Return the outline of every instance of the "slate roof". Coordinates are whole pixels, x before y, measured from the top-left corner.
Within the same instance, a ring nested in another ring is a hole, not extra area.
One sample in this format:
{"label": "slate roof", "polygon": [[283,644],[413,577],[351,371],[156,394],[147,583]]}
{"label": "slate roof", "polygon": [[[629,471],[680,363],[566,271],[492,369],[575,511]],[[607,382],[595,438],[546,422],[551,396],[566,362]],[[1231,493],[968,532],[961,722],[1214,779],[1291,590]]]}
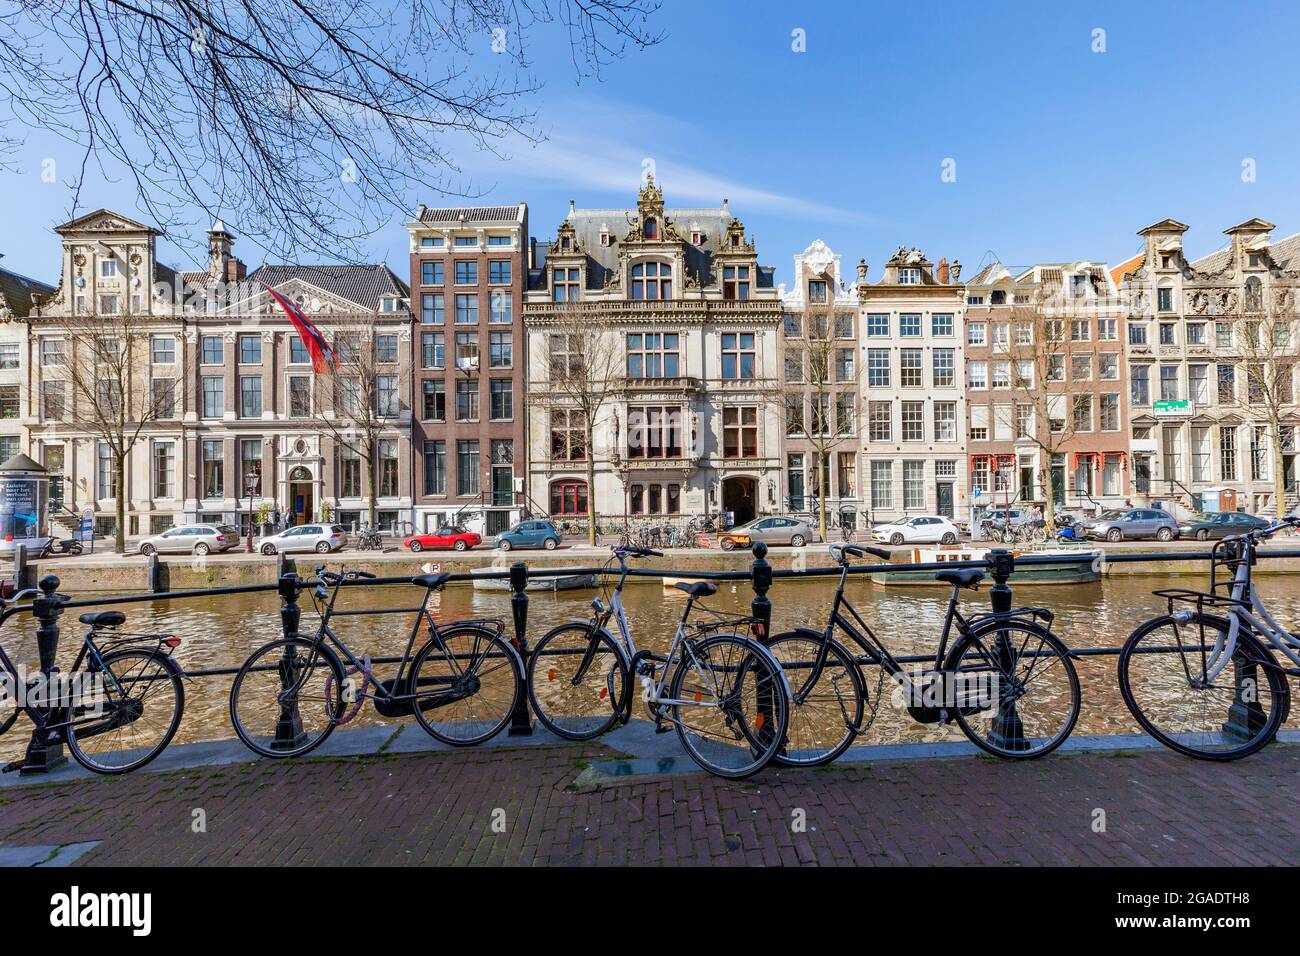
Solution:
{"label": "slate roof", "polygon": [[387,266],[378,264],[344,265],[317,265],[269,264],[261,266],[248,275],[246,282],[256,284],[262,283],[274,288],[294,279],[299,279],[335,296],[355,303],[365,311],[378,313],[383,296],[409,297],[409,288]]}
{"label": "slate roof", "polygon": [[35,292],[47,297],[56,291],[55,287],[7,270],[0,268],[0,308],[6,308],[19,318],[27,317],[31,309],[31,294]]}
{"label": "slate roof", "polygon": [[[1300,266],[1300,232],[1272,243],[1267,248],[1270,256],[1282,269],[1294,269]],[[1191,262],[1192,268],[1200,272],[1216,273],[1228,265],[1231,255],[1231,247],[1216,251]]]}
{"label": "slate roof", "polygon": [[425,223],[457,223],[463,215],[466,222],[514,222],[522,219],[520,204],[505,206],[448,207],[438,208],[425,208],[420,211],[419,221]]}

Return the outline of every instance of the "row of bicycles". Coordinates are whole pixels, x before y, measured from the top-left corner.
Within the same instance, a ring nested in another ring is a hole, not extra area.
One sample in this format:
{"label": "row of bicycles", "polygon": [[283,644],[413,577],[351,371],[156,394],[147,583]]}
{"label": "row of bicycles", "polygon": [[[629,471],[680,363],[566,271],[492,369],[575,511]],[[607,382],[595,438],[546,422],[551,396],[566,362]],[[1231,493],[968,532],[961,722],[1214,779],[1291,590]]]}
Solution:
{"label": "row of bicycles", "polygon": [[[1062,745],[1076,725],[1082,705],[1075,653],[1054,631],[1051,609],[1025,606],[972,614],[960,609],[960,591],[979,587],[983,569],[941,569],[934,578],[952,588],[935,650],[921,662],[897,655],[851,602],[846,590],[853,561],[871,556],[888,561],[883,549],[838,542],[829,548],[840,573],[825,623],[769,634],[761,618],[717,612],[705,603],[718,589],[708,581],[676,583],[687,599],[663,653],[637,646],[622,599],[631,561],[662,554],[645,546],[615,545],[587,617],[554,627],[525,656],[500,619],[440,620],[430,608],[430,596],[447,584],[448,573],[413,577],[422,595],[394,676],[379,680],[369,655],[353,652],[330,624],[339,615],[376,612],[336,606],[344,587],[374,577],[365,571],[320,569],[298,586],[310,593],[319,620],[313,634],[290,634],[255,649],[235,675],[229,697],[230,720],[239,738],[257,754],[273,758],[304,756],[355,717],[368,700],[383,717],[413,717],[432,738],[459,747],[485,743],[509,725],[525,694],[540,724],[564,739],[592,740],[644,713],[658,733],[675,733],[686,752],[702,768],[721,777],[745,778],[770,764],[811,768],[839,758],[877,720],[884,700],[919,724],[955,725],[984,752],[1010,759],[1039,758]],[[1291,515],[1274,525],[1217,543],[1212,553],[1210,590],[1160,589],[1167,610],[1135,630],[1118,653],[1120,695],[1140,726],[1166,746],[1193,757],[1226,760],[1247,756],[1274,739],[1291,706],[1287,676],[1300,676],[1300,637],[1280,626],[1264,604],[1251,579],[1261,541],[1300,525]],[[184,707],[183,671],[171,655],[180,640],[172,635],[120,633],[126,615],[112,609],[80,616],[89,628],[69,674],[95,689],[89,697],[38,702],[8,692],[0,706],[0,735],[12,728],[21,712],[89,769],[102,773],[127,773],[157,757],[175,735]],[[0,674],[10,691],[19,684],[19,672],[0,645]],[[0,624],[34,594],[23,592],[0,604]],[[914,639],[914,626],[900,621],[897,636]]]}

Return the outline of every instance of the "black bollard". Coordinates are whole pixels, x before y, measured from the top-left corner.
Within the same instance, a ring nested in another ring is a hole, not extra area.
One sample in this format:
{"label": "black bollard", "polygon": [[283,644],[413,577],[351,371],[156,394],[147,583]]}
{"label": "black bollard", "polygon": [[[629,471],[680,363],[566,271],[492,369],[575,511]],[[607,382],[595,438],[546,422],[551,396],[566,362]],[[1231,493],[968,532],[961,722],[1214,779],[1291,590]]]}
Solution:
{"label": "black bollard", "polygon": [[[771,565],[766,561],[768,546],[763,542],[754,542],[752,547],[753,561],[751,565],[751,585],[755,595],[751,601],[751,616],[757,620],[753,627],[754,637],[760,641],[765,642],[769,636],[772,610],[771,602],[767,595],[773,581]],[[756,700],[758,712],[763,718],[764,726],[773,727],[772,712],[772,688],[762,682],[756,689]]]}
{"label": "black bollard", "polygon": [[[1014,571],[1014,555],[1008,550],[999,548],[990,551],[988,557],[991,572],[995,582],[990,591],[991,610],[995,613],[1005,613],[1011,610],[1013,593],[1007,581]],[[995,744],[1007,750],[1027,750],[1031,746],[1024,738],[1024,730],[1014,703],[1000,701],[998,716],[994,720],[990,735]],[[1005,673],[1011,671],[1014,664],[1014,655],[1007,631],[999,631],[994,643],[994,650],[1000,669]],[[1009,688],[999,686],[1000,695]]]}
{"label": "black bollard", "polygon": [[[529,658],[529,653],[526,632],[529,599],[526,593],[528,574],[527,565],[521,561],[510,566],[510,585],[512,590],[511,607],[514,629],[514,644],[519,653],[524,675],[526,675]],[[533,734],[533,729],[529,711],[526,689],[520,694],[512,715],[508,734],[512,736]]]}
{"label": "black bollard", "polygon": [[[39,623],[36,635],[41,675],[43,675],[47,700],[56,692],[54,686],[58,672],[56,661],[60,629],[58,623],[66,597],[57,593],[59,578],[49,575],[41,579],[38,586],[43,595],[33,600],[33,614]],[[68,760],[63,751],[63,730],[39,728],[33,731],[20,773],[24,775],[49,772]],[[60,723],[65,719],[61,707],[48,714],[52,723]]]}
{"label": "black bollard", "polygon": [[[280,714],[277,722],[275,740],[270,744],[272,750],[293,750],[302,745],[306,740],[296,699],[282,701]],[[296,574],[289,573],[280,577],[277,590],[282,602],[281,613],[282,633],[285,638],[297,637],[302,609],[297,604],[300,581]],[[286,644],[278,670],[282,688],[290,687],[298,678],[299,660],[296,644]]]}

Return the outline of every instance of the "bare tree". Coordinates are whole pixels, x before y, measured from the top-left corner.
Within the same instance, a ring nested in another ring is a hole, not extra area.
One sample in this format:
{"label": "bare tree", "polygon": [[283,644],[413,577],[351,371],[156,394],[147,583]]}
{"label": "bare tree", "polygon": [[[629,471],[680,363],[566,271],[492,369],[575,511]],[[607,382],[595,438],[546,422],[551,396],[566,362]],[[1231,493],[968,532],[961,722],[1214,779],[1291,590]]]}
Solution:
{"label": "bare tree", "polygon": [[[819,533],[823,541],[827,540],[828,522],[827,514],[828,478],[832,455],[835,449],[856,434],[864,363],[858,360],[856,340],[838,337],[833,300],[825,310],[810,308],[803,313],[798,336],[787,335],[785,342],[786,358],[784,397],[787,434],[800,436],[808,442],[814,458]],[[811,400],[805,412],[805,399]]]}
{"label": "bare tree", "polygon": [[409,386],[410,372],[405,349],[398,348],[390,354],[380,350],[379,334],[391,334],[396,340],[396,329],[356,322],[332,326],[336,364],[323,375],[329,397],[332,414],[319,415],[318,421],[337,447],[356,455],[365,482],[368,523],[371,528],[377,528],[377,500],[381,497],[380,480],[383,463],[381,456],[386,439],[396,441],[395,422],[402,411],[410,406],[402,391]]}
{"label": "bare tree", "polygon": [[[565,415],[565,428],[557,432],[552,421],[552,459],[560,455],[565,461],[584,461],[587,486],[588,544],[596,545],[595,474],[595,431],[608,405],[622,395],[626,382],[624,340],[618,330],[600,324],[579,307],[556,306],[555,317],[544,325],[548,352],[546,381],[535,383],[529,401],[549,409],[550,416]],[[572,447],[575,432],[579,437],[581,448]],[[563,447],[557,447],[557,441],[563,441]]]}
{"label": "bare tree", "polygon": [[[337,256],[383,225],[415,192],[471,196],[483,193],[462,176],[456,156],[484,150],[496,152],[510,136],[540,138],[524,100],[539,87],[526,53],[530,42],[567,42],[577,76],[594,76],[629,47],[644,48],[661,39],[646,26],[659,0],[391,0],[385,3],[340,3],[323,0],[22,0],[0,13],[0,130],[50,129],[83,150],[80,167],[72,178],[71,207],[76,210],[88,168],[93,162],[109,178],[123,176],[134,184],[141,207],[164,229],[237,212],[245,235],[279,258],[307,249]],[[14,136],[0,136],[0,167],[16,155]]]}
{"label": "bare tree", "polygon": [[133,449],[145,439],[148,426],[157,421],[174,417],[176,391],[172,379],[153,381],[149,374],[150,328],[146,321],[128,311],[119,315],[88,314],[71,316],[61,324],[65,332],[62,367],[51,365],[41,395],[32,397],[42,405],[41,414],[47,420],[62,422],[106,445],[111,462],[116,518],[114,551],[125,552],[126,464]]}
{"label": "bare tree", "polygon": [[[1244,402],[1246,417],[1254,429],[1256,422],[1263,421],[1274,464],[1273,476],[1275,514],[1278,519],[1286,514],[1286,483],[1283,462],[1288,432],[1300,411],[1296,402],[1294,383],[1296,369],[1300,364],[1300,342],[1293,309],[1278,307],[1281,297],[1276,289],[1271,295],[1260,289],[1247,289],[1245,309],[1233,322],[1234,351],[1238,357],[1245,391],[1237,393],[1237,400]],[[1259,468],[1258,463],[1252,461],[1252,468]]]}

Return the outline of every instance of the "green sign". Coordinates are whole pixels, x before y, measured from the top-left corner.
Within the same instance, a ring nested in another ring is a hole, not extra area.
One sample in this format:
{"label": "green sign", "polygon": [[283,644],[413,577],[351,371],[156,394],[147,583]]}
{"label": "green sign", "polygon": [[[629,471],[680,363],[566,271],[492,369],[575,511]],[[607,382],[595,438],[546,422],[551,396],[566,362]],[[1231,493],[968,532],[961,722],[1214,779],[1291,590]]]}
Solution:
{"label": "green sign", "polygon": [[1181,415],[1190,414],[1192,410],[1192,406],[1190,400],[1158,400],[1153,403],[1154,413],[1158,415]]}

